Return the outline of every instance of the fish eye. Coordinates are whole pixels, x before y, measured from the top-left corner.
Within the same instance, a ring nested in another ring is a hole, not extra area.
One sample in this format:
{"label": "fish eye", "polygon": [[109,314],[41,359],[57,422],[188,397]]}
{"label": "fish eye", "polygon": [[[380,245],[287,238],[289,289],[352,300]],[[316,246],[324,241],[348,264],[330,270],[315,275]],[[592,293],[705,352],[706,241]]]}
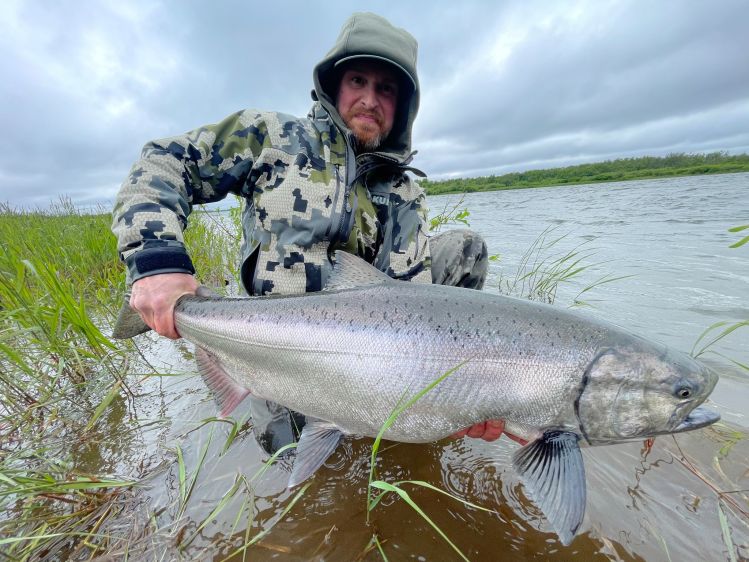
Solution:
{"label": "fish eye", "polygon": [[678,388],[676,393],[679,398],[684,399],[691,397],[692,393],[692,389],[689,387],[686,386]]}

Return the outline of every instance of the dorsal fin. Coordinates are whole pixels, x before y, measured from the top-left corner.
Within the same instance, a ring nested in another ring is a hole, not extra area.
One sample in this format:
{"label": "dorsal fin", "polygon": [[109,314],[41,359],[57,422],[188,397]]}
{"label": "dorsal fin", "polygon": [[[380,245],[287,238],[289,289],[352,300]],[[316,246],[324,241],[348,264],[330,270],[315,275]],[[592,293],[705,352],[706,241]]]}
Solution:
{"label": "dorsal fin", "polygon": [[360,258],[351,254],[338,250],[335,253],[335,263],[326,283],[325,290],[338,290],[393,282],[393,280],[386,274]]}

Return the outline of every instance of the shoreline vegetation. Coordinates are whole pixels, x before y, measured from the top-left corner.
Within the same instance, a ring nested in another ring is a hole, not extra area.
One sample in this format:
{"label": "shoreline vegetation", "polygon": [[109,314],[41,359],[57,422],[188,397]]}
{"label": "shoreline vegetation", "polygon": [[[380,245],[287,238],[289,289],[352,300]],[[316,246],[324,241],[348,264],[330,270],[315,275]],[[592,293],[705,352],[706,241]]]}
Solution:
{"label": "shoreline vegetation", "polygon": [[741,154],[731,155],[726,152],[715,152],[706,154],[695,154],[675,153],[662,157],[650,156],[612,160],[566,167],[536,170],[471,178],[459,178],[444,180],[421,180],[420,184],[428,195],[452,194],[529,188],[616,182],[682,176],[745,172],[749,172],[749,154]]}

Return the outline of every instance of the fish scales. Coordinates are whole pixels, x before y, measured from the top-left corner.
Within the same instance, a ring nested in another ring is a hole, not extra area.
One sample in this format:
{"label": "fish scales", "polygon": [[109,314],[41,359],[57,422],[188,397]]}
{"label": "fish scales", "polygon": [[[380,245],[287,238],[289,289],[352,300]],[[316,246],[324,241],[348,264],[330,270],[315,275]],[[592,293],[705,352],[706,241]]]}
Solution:
{"label": "fish scales", "polygon": [[189,340],[201,340],[203,347],[218,357],[232,376],[242,380],[254,394],[286,405],[309,416],[331,421],[353,434],[374,436],[408,389],[412,395],[453,367],[466,363],[441,383],[439,393],[428,393],[400,417],[386,434],[386,438],[415,442],[434,441],[481,420],[511,417],[515,422],[531,426],[577,427],[571,400],[559,398],[577,392],[586,363],[593,357],[596,347],[608,334],[602,326],[592,336],[588,324],[583,331],[566,311],[554,309],[554,317],[539,318],[538,307],[517,299],[498,299],[479,291],[458,291],[448,287],[430,287],[430,298],[425,300],[422,285],[400,284],[341,290],[296,297],[260,299],[192,300],[178,306],[175,316],[178,331]]}

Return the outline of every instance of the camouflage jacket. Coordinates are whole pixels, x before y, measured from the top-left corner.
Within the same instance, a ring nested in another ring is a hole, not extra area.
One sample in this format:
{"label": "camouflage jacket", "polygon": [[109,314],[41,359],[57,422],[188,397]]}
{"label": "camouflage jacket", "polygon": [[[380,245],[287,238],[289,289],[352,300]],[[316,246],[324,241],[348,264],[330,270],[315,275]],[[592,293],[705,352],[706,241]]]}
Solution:
{"label": "camouflage jacket", "polygon": [[234,193],[246,198],[243,212],[242,281],[249,294],[294,293],[319,290],[324,285],[329,253],[340,248],[359,255],[394,278],[428,280],[429,265],[425,195],[406,172],[407,165],[392,162],[382,155],[354,155],[345,138],[331,120],[324,108],[317,102],[307,119],[249,110],[236,113],[218,124],[197,129],[184,135],[148,143],[119,192],[114,212],[113,230],[118,238],[118,249],[127,266],[129,281],[157,273],[194,271],[184,246],[182,232],[193,204],[214,202]]}
{"label": "camouflage jacket", "polygon": [[[148,143],[119,191],[113,214],[113,231],[118,239],[118,250],[127,267],[130,282],[149,275],[172,272],[195,272],[184,246],[182,233],[193,205],[217,201],[234,192],[244,198],[241,268],[243,285],[249,294],[296,293],[319,290],[325,284],[330,254],[338,248],[358,255],[395,278],[431,282],[425,194],[408,174],[411,157],[411,129],[419,106],[419,86],[416,71],[417,43],[411,35],[372,13],[353,14],[343,27],[335,45],[314,69],[313,107],[307,118],[249,110],[238,112],[223,121],[179,136]],[[403,83],[392,131],[377,152],[354,154],[354,139],[334,106],[338,62],[364,56],[389,61],[402,71]]]}

